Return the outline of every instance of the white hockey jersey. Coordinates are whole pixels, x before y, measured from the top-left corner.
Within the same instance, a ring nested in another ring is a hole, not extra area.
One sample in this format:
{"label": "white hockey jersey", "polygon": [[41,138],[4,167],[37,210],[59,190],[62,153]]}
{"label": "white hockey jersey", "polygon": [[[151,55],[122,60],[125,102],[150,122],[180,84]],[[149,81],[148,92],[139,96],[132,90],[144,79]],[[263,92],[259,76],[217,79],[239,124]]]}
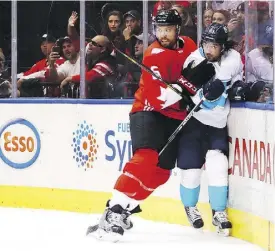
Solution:
{"label": "white hockey jersey", "polygon": [[[231,49],[223,55],[220,61],[212,63],[214,65],[216,73],[213,79],[218,79],[222,81],[226,86],[226,90],[220,98],[219,100],[215,101],[215,108],[211,109],[207,109],[203,108],[194,114],[194,117],[202,123],[211,126],[219,128],[225,127],[227,123],[227,119],[230,109],[230,103],[227,97],[227,90],[232,87],[233,83],[243,78],[243,66],[240,55],[236,50]],[[197,65],[205,59],[204,54],[202,48],[199,48],[190,55],[185,62],[183,68],[187,67],[190,62],[194,60],[194,65]],[[201,93],[199,90],[196,95],[192,98],[194,103],[198,103],[201,99],[200,95]]]}

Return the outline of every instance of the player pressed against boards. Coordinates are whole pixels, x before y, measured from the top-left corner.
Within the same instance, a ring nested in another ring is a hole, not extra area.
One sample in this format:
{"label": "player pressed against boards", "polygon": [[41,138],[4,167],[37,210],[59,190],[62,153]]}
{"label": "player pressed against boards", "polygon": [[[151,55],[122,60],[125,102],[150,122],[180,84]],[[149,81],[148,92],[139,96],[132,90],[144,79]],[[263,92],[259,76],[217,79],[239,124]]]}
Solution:
{"label": "player pressed against boards", "polygon": [[[158,12],[154,22],[154,33],[156,37],[156,41],[150,45],[144,53],[143,64],[149,68],[151,72],[143,70],[140,80],[139,88],[135,94],[135,99],[130,112],[130,133],[132,142],[133,156],[125,165],[121,174],[114,185],[113,195],[106,203],[106,208],[102,216],[97,224],[88,228],[87,234],[92,234],[101,239],[120,240],[125,231],[133,227],[130,215],[141,212],[140,204],[145,200],[160,186],[164,185],[169,179],[171,170],[175,167],[176,160],[182,176],[180,186],[181,198],[190,223],[197,228],[203,226],[203,221],[196,206],[198,199],[201,169],[204,163],[209,177],[209,191],[210,203],[213,210],[213,224],[217,226],[219,231],[228,236],[227,230],[232,227],[227,217],[226,208],[228,185],[227,181],[228,155],[227,132],[226,123],[229,110],[229,102],[227,98],[228,89],[240,78],[242,66],[239,54],[235,53],[228,47],[227,40],[228,34],[225,26],[216,24],[208,27],[203,34],[201,45],[198,50],[195,43],[188,37],[179,35],[181,20],[177,10],[165,10]],[[194,108],[198,107],[193,116],[162,152],[169,138],[189,113],[194,113]],[[203,98],[203,103],[199,106],[198,104]],[[170,83],[169,87],[163,82]]]}

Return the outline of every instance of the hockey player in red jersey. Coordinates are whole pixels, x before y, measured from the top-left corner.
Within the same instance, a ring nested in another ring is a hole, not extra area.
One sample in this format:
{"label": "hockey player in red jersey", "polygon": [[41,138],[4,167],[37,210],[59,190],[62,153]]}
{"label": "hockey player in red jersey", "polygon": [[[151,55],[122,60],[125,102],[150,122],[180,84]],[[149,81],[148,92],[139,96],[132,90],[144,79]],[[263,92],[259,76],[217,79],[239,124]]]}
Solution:
{"label": "hockey player in red jersey", "polygon": [[[183,65],[186,59],[196,48],[195,44],[189,37],[179,37],[179,33],[181,22],[181,18],[176,10],[163,10],[158,13],[155,20],[154,29],[157,41],[150,45],[147,49],[144,55],[143,64],[150,68],[156,74],[171,84],[175,88],[181,91],[182,95],[178,94],[158,79],[146,71],[143,70],[140,81],[140,86],[135,95],[135,100],[130,115],[130,130],[132,142],[133,157],[130,160],[124,167],[123,171],[116,181],[112,198],[108,201],[107,206],[102,216],[98,225],[97,237],[104,239],[104,235],[112,236],[112,241],[118,241],[123,234],[125,229],[133,227],[128,217],[133,213],[140,211],[139,203],[149,197],[154,190],[165,183],[169,178],[170,172],[175,166],[178,147],[178,138],[174,139],[159,157],[159,153],[164,145],[166,144],[169,137],[187,115],[186,107],[188,106],[189,94],[194,95],[197,87],[185,80],[181,73]],[[206,83],[214,76],[215,72],[213,65],[204,65],[201,74],[201,83]],[[88,233],[94,231],[93,229],[88,229]]]}

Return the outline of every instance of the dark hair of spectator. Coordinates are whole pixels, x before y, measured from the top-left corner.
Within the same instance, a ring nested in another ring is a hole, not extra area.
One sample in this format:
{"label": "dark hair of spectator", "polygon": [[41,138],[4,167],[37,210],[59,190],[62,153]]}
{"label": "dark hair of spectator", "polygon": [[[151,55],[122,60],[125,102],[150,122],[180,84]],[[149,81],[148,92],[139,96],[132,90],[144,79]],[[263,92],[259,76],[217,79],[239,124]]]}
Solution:
{"label": "dark hair of spectator", "polygon": [[[119,11],[113,10],[115,11],[110,11],[107,15],[105,21],[104,19],[104,24],[102,32],[102,34],[108,37],[109,39],[118,35],[121,35],[122,33],[123,20],[123,16],[121,12]],[[108,26],[108,21],[110,16],[115,16],[119,17],[120,22],[119,29],[115,32],[111,32]]]}
{"label": "dark hair of spectator", "polygon": [[223,9],[219,10],[215,10],[213,14],[213,17],[215,13],[221,13],[225,18],[225,24],[227,24],[229,22],[230,18],[230,12],[226,10],[221,10]]}
{"label": "dark hair of spectator", "polygon": [[[116,47],[121,48],[119,49],[124,48],[125,44],[125,39],[122,32],[123,20],[123,15],[120,11],[114,10],[112,11],[110,11],[106,16],[105,21],[104,19],[104,24],[102,32],[102,34],[108,38],[108,39],[114,43]],[[120,22],[119,29],[115,32],[111,32],[108,26],[108,21],[110,16],[113,16],[111,15],[119,17]]]}

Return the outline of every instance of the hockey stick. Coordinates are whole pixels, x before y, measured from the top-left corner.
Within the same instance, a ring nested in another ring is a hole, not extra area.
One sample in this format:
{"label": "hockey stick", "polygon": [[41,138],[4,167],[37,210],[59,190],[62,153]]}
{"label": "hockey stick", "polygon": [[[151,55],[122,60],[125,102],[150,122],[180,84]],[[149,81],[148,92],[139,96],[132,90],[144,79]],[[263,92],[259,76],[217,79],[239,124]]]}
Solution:
{"label": "hockey stick", "polygon": [[191,118],[192,117],[199,107],[206,99],[204,96],[200,101],[189,113],[186,117],[175,130],[168,139],[167,143],[166,144],[159,153],[159,157],[161,155],[168,146],[174,139],[181,130],[185,125]]}
{"label": "hockey stick", "polygon": [[[137,62],[136,60],[126,54],[116,47],[112,40],[110,41],[114,49],[127,59],[129,60],[136,65],[145,71],[150,74],[154,77],[159,80],[166,85],[167,85],[167,87],[171,89],[179,95],[182,96],[182,92],[172,86],[171,83],[170,83],[165,80],[159,75],[154,72],[148,67],[142,63]],[[91,29],[97,33],[95,34],[98,34],[94,27],[86,22],[84,23]]]}
{"label": "hockey stick", "polygon": [[[200,101],[190,112],[187,116],[180,124],[171,135],[168,139],[167,143],[166,144],[159,153],[159,157],[161,155],[168,146],[174,139],[185,125],[191,118],[197,110],[199,107],[206,99],[204,96]],[[99,224],[95,224],[88,227],[86,234],[87,235],[96,231],[99,229]]]}
{"label": "hockey stick", "polygon": [[[225,90],[225,87],[222,81],[218,79],[217,79],[212,82],[208,82],[208,83],[204,85],[206,93],[203,95],[199,103],[195,105],[195,106],[189,113],[186,117],[171,135],[168,139],[167,143],[166,144],[159,153],[159,157],[167,147],[174,139],[183,127],[190,119],[198,109],[201,104],[205,101],[208,100],[206,101],[214,102],[218,100]],[[204,87],[202,92],[203,93],[204,91]]]}

